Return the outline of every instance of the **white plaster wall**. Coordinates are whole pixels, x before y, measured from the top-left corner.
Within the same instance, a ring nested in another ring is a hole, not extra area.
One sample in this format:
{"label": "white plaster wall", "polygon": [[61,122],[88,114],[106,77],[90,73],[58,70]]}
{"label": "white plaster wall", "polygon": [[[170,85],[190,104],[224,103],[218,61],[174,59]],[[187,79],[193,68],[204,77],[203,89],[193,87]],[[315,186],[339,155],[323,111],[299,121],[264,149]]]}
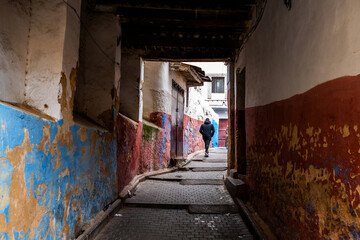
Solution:
{"label": "white plaster wall", "polygon": [[144,119],[149,119],[151,113],[156,112],[163,112],[171,115],[171,90],[172,86],[171,79],[169,76],[169,62],[144,61],[144,74],[143,95],[143,115]]}
{"label": "white plaster wall", "polygon": [[170,86],[172,87],[172,80],[174,80],[185,92],[186,94],[186,88],[187,88],[186,84],[187,80],[186,79],[181,72],[174,71],[170,71],[169,74],[170,84],[171,84]]}
{"label": "white plaster wall", "polygon": [[[113,14],[104,14],[90,13],[87,17],[86,22],[87,30],[83,29],[81,40],[81,55],[79,71],[75,100],[75,111],[85,115],[101,125],[109,127],[113,117],[111,113],[113,108],[114,102],[112,94],[116,94],[119,86],[120,73],[120,67],[114,62],[119,62],[120,55],[119,52],[120,45],[118,45],[117,40],[120,34],[120,28],[118,18]],[[106,54],[106,55],[100,50],[96,43],[97,43]],[[88,33],[89,31],[94,38],[95,43]],[[118,82],[114,83],[116,77]]]}
{"label": "white plaster wall", "polygon": [[61,119],[60,107],[58,100],[58,95],[61,94],[60,80],[63,69],[63,59],[64,43],[66,26],[67,6],[60,0],[49,1],[43,0],[32,0],[31,5],[32,10],[31,13],[30,35],[28,51],[28,62],[27,73],[25,83],[25,99],[26,103],[57,119]]}
{"label": "white plaster wall", "polygon": [[30,1],[0,1],[0,100],[10,102],[21,103],[24,101],[25,87],[25,75],[29,29],[30,25]]}
{"label": "white plaster wall", "polygon": [[293,1],[292,7],[289,12],[282,2],[277,0],[268,0],[263,17],[258,27],[241,52],[235,67],[241,69],[246,66],[246,107],[257,106],[288,98],[296,94],[304,92],[319,84],[335,78],[347,75],[356,75],[360,73],[360,33],[359,28],[360,16],[359,12],[360,6],[360,1],[356,0],[339,1],[335,0],[309,0]]}
{"label": "white plaster wall", "polygon": [[207,118],[211,118],[209,119],[214,120],[219,123],[219,117],[204,99],[201,93],[201,89],[192,87],[190,88],[189,89],[189,102],[187,107],[185,104],[185,114],[191,117],[192,118],[203,121]]}
{"label": "white plaster wall", "polygon": [[[66,21],[65,38],[64,42],[63,59],[63,70],[68,80],[69,80],[72,69],[77,67],[78,62],[79,58],[80,33],[80,23],[78,18],[75,13],[72,9],[67,8]],[[68,3],[76,9],[79,14],[81,13],[81,6],[82,0],[67,0]],[[72,94],[69,92],[69,96]]]}
{"label": "white plaster wall", "polygon": [[143,109],[142,100],[142,85],[144,81],[144,64],[142,58],[135,54],[125,53],[121,53],[121,82],[119,102],[119,111],[124,115],[130,118],[135,121],[142,121],[142,107]]}

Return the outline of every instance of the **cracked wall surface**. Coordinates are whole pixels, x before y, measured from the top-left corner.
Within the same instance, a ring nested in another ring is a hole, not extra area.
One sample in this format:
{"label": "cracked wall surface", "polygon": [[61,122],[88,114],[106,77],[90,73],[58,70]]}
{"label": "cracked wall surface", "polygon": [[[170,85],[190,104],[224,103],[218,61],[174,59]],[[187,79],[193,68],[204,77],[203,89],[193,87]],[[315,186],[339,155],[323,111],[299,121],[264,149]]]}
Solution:
{"label": "cracked wall surface", "polygon": [[[246,69],[245,78],[245,95],[247,180],[250,192],[250,201],[257,211],[266,221],[280,239],[359,239],[359,171],[360,167],[359,156],[359,86],[360,35],[357,27],[360,17],[356,11],[360,6],[360,2],[352,0],[345,2],[330,0],[294,2],[290,11],[280,1],[268,0],[261,21],[239,54],[235,64],[235,69]],[[229,111],[233,116],[238,113]]]}
{"label": "cracked wall surface", "polygon": [[360,230],[359,222],[360,212],[360,128],[360,98],[358,92],[360,88],[360,75],[339,78],[320,85],[304,93],[282,101],[259,107],[249,108],[246,112],[247,148],[247,155],[250,172],[247,176],[250,188],[252,202],[258,209],[260,214],[268,220],[279,237],[286,239],[358,239]]}
{"label": "cracked wall surface", "polygon": [[81,228],[105,206],[111,203],[116,197],[117,192],[116,171],[116,140],[111,134],[74,123],[72,119],[72,110],[73,98],[68,95],[67,88],[74,92],[74,84],[67,84],[75,81],[76,75],[74,70],[68,82],[64,74],[61,80],[63,91],[58,100],[62,110],[63,119],[56,121],[49,121],[32,114],[5,104],[0,104],[0,167],[0,238],[5,239],[55,239],[72,238],[77,234],[81,233]]}

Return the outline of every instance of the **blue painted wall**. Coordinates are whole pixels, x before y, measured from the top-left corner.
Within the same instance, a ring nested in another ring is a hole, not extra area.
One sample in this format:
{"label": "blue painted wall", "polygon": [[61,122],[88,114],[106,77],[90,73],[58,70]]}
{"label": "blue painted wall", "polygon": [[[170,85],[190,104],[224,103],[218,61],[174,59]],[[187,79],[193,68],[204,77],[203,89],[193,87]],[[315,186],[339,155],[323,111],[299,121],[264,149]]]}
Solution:
{"label": "blue painted wall", "polygon": [[[51,239],[74,238],[76,225],[80,227],[91,219],[105,206],[111,203],[117,197],[116,170],[116,139],[109,133],[91,129],[85,129],[75,124],[66,129],[62,120],[55,122],[45,120],[12,108],[0,103],[0,239]],[[26,198],[36,199],[37,205],[46,210],[40,217],[40,222],[36,228],[26,224],[19,228],[15,226],[10,230],[6,230],[17,221],[12,215],[13,212],[30,211],[35,211],[35,209],[28,209]],[[10,193],[12,184],[18,184],[11,181],[16,178],[15,174],[22,174],[24,181],[23,187],[28,193],[24,196],[14,196]],[[18,161],[14,160],[14,155],[9,155],[15,147],[19,148],[26,140],[27,132],[31,150],[26,150],[24,157],[18,156]],[[47,141],[44,149],[40,149],[40,144],[44,137],[43,128],[49,129],[50,137]],[[88,136],[81,138],[79,129]],[[20,172],[15,170],[22,165],[24,170]],[[12,205],[13,201],[18,201],[16,208]]]}
{"label": "blue painted wall", "polygon": [[215,129],[215,133],[212,139],[212,147],[218,147],[219,131],[219,123],[214,120],[212,120],[212,123]]}

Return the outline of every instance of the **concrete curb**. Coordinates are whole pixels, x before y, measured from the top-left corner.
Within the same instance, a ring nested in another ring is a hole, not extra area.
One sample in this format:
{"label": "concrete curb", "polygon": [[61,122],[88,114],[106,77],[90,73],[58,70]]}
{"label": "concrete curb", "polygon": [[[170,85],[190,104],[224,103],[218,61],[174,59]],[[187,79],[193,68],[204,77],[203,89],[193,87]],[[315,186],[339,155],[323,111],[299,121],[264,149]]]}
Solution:
{"label": "concrete curb", "polygon": [[264,240],[268,239],[267,235],[266,235],[249,210],[244,203],[238,196],[243,196],[247,194],[245,183],[243,181],[239,180],[239,184],[233,181],[235,180],[227,174],[225,174],[224,177],[224,181],[226,188],[229,192],[238,208],[240,214],[248,226],[250,231],[251,231],[254,236],[255,239],[259,239]]}
{"label": "concrete curb", "polygon": [[109,221],[116,212],[122,207],[122,203],[120,199],[117,199],[116,201],[112,203],[110,207],[109,207],[104,211],[99,212],[97,215],[91,222],[89,227],[79,236],[75,239],[80,240],[87,240],[94,239],[96,236],[101,230]]}
{"label": "concrete curb", "polygon": [[250,212],[247,208],[243,201],[238,198],[235,198],[236,205],[238,206],[240,213],[240,214],[248,224],[248,225],[252,226],[250,228],[255,236],[254,235],[255,239],[265,240],[269,239],[267,237],[260,226],[257,223]]}
{"label": "concrete curb", "polygon": [[90,240],[95,239],[96,235],[101,231],[103,227],[107,224],[117,211],[123,207],[124,202],[128,197],[128,191],[133,193],[138,185],[140,183],[150,177],[176,171],[181,168],[185,165],[189,163],[196,155],[202,152],[202,149],[193,153],[189,154],[185,162],[180,165],[180,166],[172,168],[163,169],[135,176],[133,180],[123,189],[119,195],[119,198],[117,199],[104,211],[99,212],[94,219],[85,225],[90,225],[86,229],[82,234],[75,238],[77,240]]}

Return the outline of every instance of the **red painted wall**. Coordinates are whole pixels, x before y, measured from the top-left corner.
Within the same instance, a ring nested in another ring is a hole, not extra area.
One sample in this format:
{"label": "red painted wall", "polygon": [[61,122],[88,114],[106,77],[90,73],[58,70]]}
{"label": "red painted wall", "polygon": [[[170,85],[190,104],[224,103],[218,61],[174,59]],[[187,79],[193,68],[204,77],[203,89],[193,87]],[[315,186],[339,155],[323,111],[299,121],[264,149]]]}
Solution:
{"label": "red painted wall", "polygon": [[202,139],[202,136],[199,131],[200,128],[203,123],[203,121],[194,119],[184,114],[184,148],[183,146],[184,152],[184,156],[186,156],[191,153],[200,150],[205,149],[205,145]]}
{"label": "red painted wall", "polygon": [[130,119],[120,114],[118,118],[117,129],[118,132],[117,137],[117,160],[118,158],[117,167],[118,187],[120,192],[136,175],[168,167],[170,159],[170,140],[171,116],[164,113],[152,113],[150,119],[157,127],[152,126],[139,122],[137,123]]}
{"label": "red painted wall", "polygon": [[142,166],[141,173],[148,172],[148,171],[157,170],[161,168],[165,168],[169,165],[170,157],[170,144],[171,120],[171,116],[165,113],[159,112],[155,112],[150,115],[150,121],[158,127],[157,129],[152,127],[146,126],[144,125],[143,129],[142,146]]}
{"label": "red painted wall", "polygon": [[117,170],[118,186],[119,192],[138,174],[141,158],[140,152],[141,148],[142,130],[142,123],[140,122],[137,123],[126,117],[118,113],[117,132]]}
{"label": "red painted wall", "polygon": [[249,169],[247,176],[250,192],[250,199],[260,214],[271,226],[280,239],[359,239],[360,225],[360,199],[359,195],[360,187],[360,75],[349,77],[343,77],[322,84],[302,94],[297,95],[291,98],[263,106],[246,109],[247,153],[247,158]]}
{"label": "red painted wall", "polygon": [[227,133],[228,123],[228,119],[220,119],[219,122],[219,147],[226,147],[227,145]]}

